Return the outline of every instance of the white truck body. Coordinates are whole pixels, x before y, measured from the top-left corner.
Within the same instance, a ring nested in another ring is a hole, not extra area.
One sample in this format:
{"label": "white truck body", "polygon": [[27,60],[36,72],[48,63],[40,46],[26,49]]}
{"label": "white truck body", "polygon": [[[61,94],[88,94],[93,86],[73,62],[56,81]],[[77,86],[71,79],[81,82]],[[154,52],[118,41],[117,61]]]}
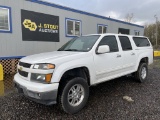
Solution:
{"label": "white truck body", "polygon": [[[32,91],[38,93],[45,92],[56,91],[54,101],[52,104],[56,102],[60,81],[65,72],[73,69],[78,68],[84,67],[88,70],[89,74],[89,86],[90,86],[103,82],[116,78],[136,72],[142,59],[145,59],[148,65],[153,63],[153,49],[151,44],[147,37],[139,36],[133,36],[117,34],[99,34],[98,33],[99,37],[94,44],[90,50],[86,52],[72,51],[57,51],[45,53],[38,54],[25,57],[20,60],[20,62],[29,64],[32,65],[28,68],[27,68],[18,64],[18,70],[24,71],[28,73],[28,77],[25,77],[18,72],[15,76],[14,79],[15,83],[23,87],[28,91]],[[118,47],[118,51],[101,54],[97,54],[98,45],[99,45],[101,40],[107,36],[114,36],[116,39]],[[52,73],[52,77],[50,83],[46,84],[40,82],[36,82],[31,80],[31,73],[46,74]],[[47,70],[39,69],[33,69],[34,65],[40,63],[45,63],[54,64],[56,68]],[[133,49],[127,50],[123,50],[120,39],[120,36],[129,38],[132,48]],[[149,45],[141,47],[137,47],[133,39],[133,37],[140,38],[144,38],[148,40],[149,44]],[[41,99],[42,98],[38,98],[33,95],[26,94],[26,96],[37,99]],[[91,36],[93,35],[89,35],[87,36]]]}

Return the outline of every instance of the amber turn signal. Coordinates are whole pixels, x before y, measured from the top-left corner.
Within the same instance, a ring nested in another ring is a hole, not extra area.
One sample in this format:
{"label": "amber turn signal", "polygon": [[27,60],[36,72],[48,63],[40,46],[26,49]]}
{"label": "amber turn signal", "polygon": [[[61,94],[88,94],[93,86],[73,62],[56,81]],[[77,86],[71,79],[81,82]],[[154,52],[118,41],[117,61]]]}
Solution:
{"label": "amber turn signal", "polygon": [[54,69],[55,67],[55,65],[51,64],[47,64],[47,68],[50,69]]}
{"label": "amber turn signal", "polygon": [[45,77],[45,81],[48,83],[50,83],[52,76],[52,74],[47,74]]}

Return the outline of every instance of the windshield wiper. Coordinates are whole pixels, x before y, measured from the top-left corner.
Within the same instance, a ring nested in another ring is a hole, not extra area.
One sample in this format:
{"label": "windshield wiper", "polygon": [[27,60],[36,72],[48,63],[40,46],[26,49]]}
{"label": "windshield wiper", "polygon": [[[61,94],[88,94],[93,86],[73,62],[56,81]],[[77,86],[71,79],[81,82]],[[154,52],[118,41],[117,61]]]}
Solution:
{"label": "windshield wiper", "polygon": [[68,50],[63,50],[66,51],[79,51],[76,49],[66,49]]}

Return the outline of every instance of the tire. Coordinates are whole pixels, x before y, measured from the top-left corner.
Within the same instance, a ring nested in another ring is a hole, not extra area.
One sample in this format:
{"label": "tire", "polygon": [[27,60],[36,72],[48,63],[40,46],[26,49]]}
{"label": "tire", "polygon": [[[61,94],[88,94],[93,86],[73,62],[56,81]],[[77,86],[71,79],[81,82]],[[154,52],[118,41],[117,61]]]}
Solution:
{"label": "tire", "polygon": [[140,63],[140,64],[137,71],[135,73],[135,78],[138,82],[142,83],[146,81],[147,80],[148,72],[148,67],[146,63]]}
{"label": "tire", "polygon": [[74,78],[66,82],[61,89],[60,92],[58,101],[60,106],[65,112],[70,114],[74,114],[80,111],[86,104],[88,100],[89,94],[89,88],[86,80],[82,78],[78,77]]}

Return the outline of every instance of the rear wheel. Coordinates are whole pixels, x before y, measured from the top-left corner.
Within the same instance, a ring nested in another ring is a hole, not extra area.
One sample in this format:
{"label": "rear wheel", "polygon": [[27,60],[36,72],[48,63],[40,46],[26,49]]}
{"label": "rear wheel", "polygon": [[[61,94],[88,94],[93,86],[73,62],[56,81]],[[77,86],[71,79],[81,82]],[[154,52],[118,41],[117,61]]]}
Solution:
{"label": "rear wheel", "polygon": [[135,73],[135,79],[142,83],[143,81],[144,83],[147,79],[148,73],[148,67],[146,63],[140,63],[140,64],[137,71]]}
{"label": "rear wheel", "polygon": [[87,83],[85,79],[79,77],[75,77],[77,78],[74,78],[70,80],[61,88],[61,92],[59,96],[59,100],[60,106],[65,112],[72,114],[76,113],[82,109],[86,104],[89,96],[89,88]]}

